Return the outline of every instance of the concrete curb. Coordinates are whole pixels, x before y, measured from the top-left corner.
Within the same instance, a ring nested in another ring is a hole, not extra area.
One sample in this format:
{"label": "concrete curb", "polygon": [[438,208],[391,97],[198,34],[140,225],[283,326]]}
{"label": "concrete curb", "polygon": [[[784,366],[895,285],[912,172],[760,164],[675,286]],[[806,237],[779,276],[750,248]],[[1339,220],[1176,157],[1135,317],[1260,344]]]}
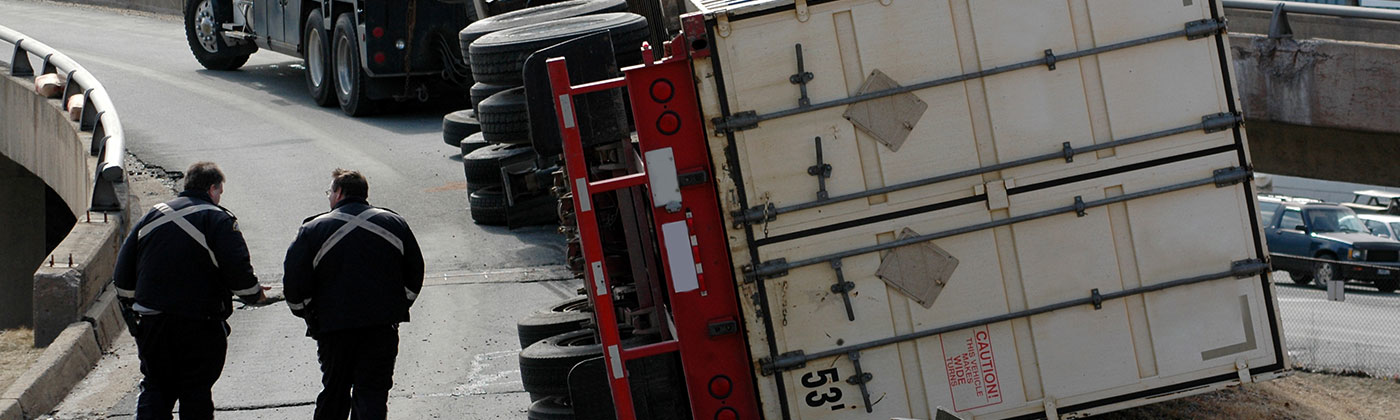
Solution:
{"label": "concrete curb", "polygon": [[[102,356],[92,325],[86,322],[76,322],[65,329],[22,376],[0,397],[1,404],[19,406],[20,418],[27,419],[34,418],[53,409],[77,383],[81,381]],[[0,412],[13,412],[15,408],[3,407]]]}

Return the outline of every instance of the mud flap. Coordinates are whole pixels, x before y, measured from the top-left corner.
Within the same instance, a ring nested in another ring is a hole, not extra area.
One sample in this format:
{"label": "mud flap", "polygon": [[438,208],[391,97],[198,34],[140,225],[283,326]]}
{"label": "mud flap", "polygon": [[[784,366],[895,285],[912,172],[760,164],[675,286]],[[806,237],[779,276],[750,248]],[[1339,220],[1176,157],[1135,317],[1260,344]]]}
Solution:
{"label": "mud flap", "polygon": [[[562,154],[562,139],[557,122],[546,61],[556,57],[566,58],[571,83],[577,84],[621,77],[608,31],[601,31],[537,51],[526,60],[523,69],[532,143],[539,156],[550,156]],[[630,138],[623,92],[619,88],[607,91],[578,95],[575,109],[580,111],[576,117],[584,146],[609,143]]]}
{"label": "mud flap", "polygon": [[[667,420],[689,419],[689,403],[684,392],[685,388],[680,365],[674,352],[650,357],[628,361],[627,366],[630,385],[632,389],[637,418],[642,419]],[[578,363],[569,373],[568,382],[570,396],[577,420],[611,420],[616,419],[602,356]]]}

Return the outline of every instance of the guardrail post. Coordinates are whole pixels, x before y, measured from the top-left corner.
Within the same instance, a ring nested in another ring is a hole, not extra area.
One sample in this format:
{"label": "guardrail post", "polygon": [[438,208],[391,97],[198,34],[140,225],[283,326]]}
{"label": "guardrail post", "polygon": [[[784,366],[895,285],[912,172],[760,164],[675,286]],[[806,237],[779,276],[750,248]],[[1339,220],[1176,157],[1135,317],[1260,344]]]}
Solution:
{"label": "guardrail post", "polygon": [[1287,12],[1284,8],[1285,4],[1281,2],[1274,6],[1270,21],[1268,38],[1271,39],[1293,38],[1293,33],[1291,27],[1288,22],[1287,17]]}
{"label": "guardrail post", "polygon": [[16,41],[11,62],[11,70],[10,75],[16,77],[30,77],[34,76],[34,70],[29,60],[29,56],[26,50],[22,48],[23,39]]}
{"label": "guardrail post", "polygon": [[92,95],[93,89],[87,89],[84,93],[83,109],[79,120],[80,122],[79,128],[83,131],[91,131],[95,126],[98,115],[98,113],[92,101]]}

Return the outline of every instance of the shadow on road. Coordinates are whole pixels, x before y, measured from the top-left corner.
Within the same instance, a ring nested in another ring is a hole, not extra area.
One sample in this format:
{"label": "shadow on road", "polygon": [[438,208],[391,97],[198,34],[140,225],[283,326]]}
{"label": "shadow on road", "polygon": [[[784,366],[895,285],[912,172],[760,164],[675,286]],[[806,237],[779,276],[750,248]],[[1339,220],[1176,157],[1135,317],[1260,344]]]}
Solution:
{"label": "shadow on road", "polygon": [[235,71],[215,71],[203,69],[199,70],[200,75],[221,79],[259,90],[281,98],[282,105],[296,105],[335,114],[346,120],[370,125],[402,135],[412,135],[441,132],[440,122],[443,115],[467,107],[466,100],[457,93],[444,93],[426,102],[413,100],[396,103],[392,101],[377,114],[358,118],[344,115],[335,106],[322,108],[313,103],[307,91],[303,66],[298,58],[275,63],[245,66]]}

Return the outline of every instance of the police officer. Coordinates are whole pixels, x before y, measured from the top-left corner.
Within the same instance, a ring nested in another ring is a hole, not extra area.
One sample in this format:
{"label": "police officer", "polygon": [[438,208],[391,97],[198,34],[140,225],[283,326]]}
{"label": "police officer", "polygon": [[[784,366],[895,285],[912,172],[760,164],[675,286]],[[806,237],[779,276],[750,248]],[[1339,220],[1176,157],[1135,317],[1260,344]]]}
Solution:
{"label": "police officer", "polygon": [[405,220],[392,211],[372,206],[367,202],[368,186],[366,178],[356,171],[336,169],[327,196],[331,211],[306,219],[286,255],[284,282],[286,298],[293,314],[306,320],[309,335],[317,341],[323,388],[317,399],[315,419],[345,419],[353,411],[355,419],[384,419],[387,414],[387,399],[398,349],[398,323],[409,321],[409,310],[422,286],[424,266],[420,248]]}
{"label": "police officer", "polygon": [[266,299],[251,266],[247,247],[234,216],[218,205],[223,191],[224,175],[213,162],[197,162],[186,171],[184,190],[173,200],[156,205],[136,224],[119,251],[114,279],[122,309],[137,343],[143,378],[137,405],[136,420],[171,419],[173,406],[180,401],[180,419],[213,419],[212,387],[220,376],[225,359],[229,326],[225,321],[232,313],[232,296],[236,295],[246,303],[260,303]]}

